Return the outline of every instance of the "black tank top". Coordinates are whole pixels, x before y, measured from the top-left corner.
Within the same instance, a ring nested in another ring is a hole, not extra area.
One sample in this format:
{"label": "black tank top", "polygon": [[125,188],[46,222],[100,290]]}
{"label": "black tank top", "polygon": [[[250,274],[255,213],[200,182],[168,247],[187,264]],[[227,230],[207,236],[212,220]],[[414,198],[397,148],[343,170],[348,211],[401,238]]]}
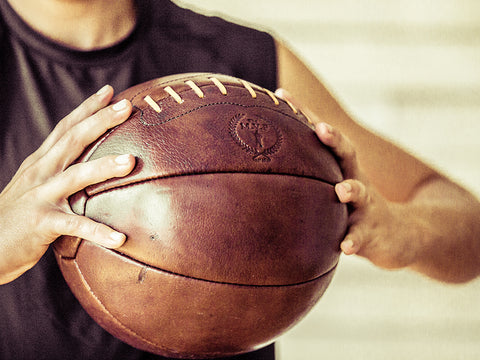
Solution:
{"label": "black tank top", "polygon": [[[230,23],[216,17],[207,17],[179,7],[167,0],[137,0],[137,26],[127,39],[109,48],[86,52],[69,49],[41,36],[22,21],[5,0],[0,0],[0,163],[2,167],[0,174],[0,191],[8,183],[25,157],[37,149],[56,123],[86,98],[105,84],[110,84],[119,92],[135,84],[154,78],[176,73],[209,71],[229,74],[251,81],[272,90],[276,88],[276,58],[274,41],[268,34]],[[0,287],[0,359],[70,359],[162,359],[129,347],[102,330],[86,313],[71,293],[60,273],[50,249],[36,266],[16,280]],[[257,352],[240,356],[234,359],[274,359],[273,345]]]}

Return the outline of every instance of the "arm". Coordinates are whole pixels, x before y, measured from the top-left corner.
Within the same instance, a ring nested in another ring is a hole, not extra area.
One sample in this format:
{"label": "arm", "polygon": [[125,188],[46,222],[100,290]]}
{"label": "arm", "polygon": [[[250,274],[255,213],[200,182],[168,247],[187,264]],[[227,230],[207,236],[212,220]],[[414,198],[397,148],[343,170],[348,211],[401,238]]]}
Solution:
{"label": "arm", "polygon": [[280,87],[287,89],[293,98],[312,113],[313,121],[329,123],[332,127],[322,124],[317,126],[317,134],[325,144],[331,146],[339,158],[347,180],[337,185],[336,190],[340,201],[351,204],[354,210],[350,218],[350,229],[341,246],[344,253],[364,256],[377,265],[386,268],[409,268],[439,280],[451,282],[461,282],[471,280],[480,274],[480,204],[476,198],[408,153],[357,124],[341,107],[315,76],[286,46],[277,42]]}
{"label": "arm", "polygon": [[116,248],[125,241],[125,235],[82,216],[75,215],[70,208],[68,201],[69,196],[89,185],[114,177],[125,176],[131,171],[135,163],[133,156],[106,157],[87,163],[70,166],[89,144],[110,128],[126,120],[131,112],[131,104],[127,101],[119,102],[117,106],[107,106],[112,98],[114,90],[108,86],[87,100],[59,123],[39,149],[27,158],[9,183],[0,194],[0,284],[4,284],[13,280],[31,268],[38,262],[52,242],[60,235],[77,236],[94,241],[106,247]]}

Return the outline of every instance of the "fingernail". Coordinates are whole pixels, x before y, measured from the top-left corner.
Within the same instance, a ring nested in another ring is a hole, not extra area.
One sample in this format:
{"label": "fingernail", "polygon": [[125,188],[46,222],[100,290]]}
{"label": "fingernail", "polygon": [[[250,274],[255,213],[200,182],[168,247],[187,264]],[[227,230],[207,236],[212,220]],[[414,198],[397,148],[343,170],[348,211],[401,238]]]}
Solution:
{"label": "fingernail", "polygon": [[337,193],[338,198],[342,203],[346,203],[351,201],[351,198],[352,186],[348,183],[345,182],[343,183],[336,184],[335,189],[336,195]]}
{"label": "fingernail", "polygon": [[285,97],[286,91],[282,88],[278,88],[277,90],[276,88],[275,95],[278,97],[283,99]]}
{"label": "fingernail", "polygon": [[113,247],[118,247],[122,245],[125,241],[126,240],[126,236],[124,234],[116,232],[112,232],[109,237],[111,241],[110,244]]}
{"label": "fingernail", "polygon": [[341,247],[343,252],[347,255],[352,255],[354,252],[354,242],[350,239],[346,239],[346,240],[342,242]]}
{"label": "fingernail", "polygon": [[127,108],[127,103],[128,103],[126,99],[124,99],[116,103],[112,106],[112,109],[115,111],[119,111],[123,110]]}
{"label": "fingernail", "polygon": [[340,183],[336,184],[335,189],[341,200],[342,201],[347,201],[349,200],[345,197],[348,197],[352,190],[352,186],[348,183],[346,182],[342,182],[344,183]]}
{"label": "fingernail", "polygon": [[115,163],[117,163],[119,165],[125,165],[129,163],[130,159],[130,155],[128,154],[123,154],[125,155],[120,155],[115,158]]}
{"label": "fingernail", "polygon": [[321,126],[323,131],[329,133],[330,135],[333,131],[333,127],[326,123],[321,123],[320,126]]}
{"label": "fingernail", "polygon": [[96,95],[102,95],[108,92],[109,86],[110,85],[106,85],[104,86],[100,89],[97,91]]}
{"label": "fingernail", "polygon": [[344,188],[345,192],[350,193],[352,190],[352,185],[350,183],[346,182],[345,182],[340,185]]}

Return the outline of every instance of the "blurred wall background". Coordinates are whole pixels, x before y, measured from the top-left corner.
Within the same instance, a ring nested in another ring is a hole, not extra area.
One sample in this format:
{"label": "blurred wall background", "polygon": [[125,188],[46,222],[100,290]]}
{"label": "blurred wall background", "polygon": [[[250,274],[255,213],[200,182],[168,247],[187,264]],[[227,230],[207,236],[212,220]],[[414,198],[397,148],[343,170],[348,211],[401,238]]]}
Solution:
{"label": "blurred wall background", "polygon": [[[358,121],[412,152],[480,196],[480,2],[473,0],[338,0],[334,1],[318,0],[229,0],[177,0],[181,5],[269,31],[287,42],[303,58]],[[278,341],[279,360],[324,359],[375,360],[480,359],[480,281],[458,286],[443,285],[406,271],[381,271],[362,259],[343,257],[333,283],[312,313],[296,327]]]}

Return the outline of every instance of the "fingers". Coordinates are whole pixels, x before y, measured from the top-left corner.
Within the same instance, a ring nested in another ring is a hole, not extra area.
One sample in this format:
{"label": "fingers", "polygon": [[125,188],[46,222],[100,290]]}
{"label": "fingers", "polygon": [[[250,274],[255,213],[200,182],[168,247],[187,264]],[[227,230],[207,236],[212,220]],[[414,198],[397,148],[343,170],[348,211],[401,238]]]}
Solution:
{"label": "fingers", "polygon": [[[335,191],[337,196],[342,203],[347,203],[351,205],[356,209],[367,206],[370,200],[367,190],[364,184],[357,180],[347,180],[335,185]],[[341,249],[345,255],[350,255],[357,254],[362,247],[362,240],[363,238],[361,229],[359,225],[355,223],[355,217],[351,215],[350,218],[350,223],[349,232],[341,244]]]}
{"label": "fingers", "polygon": [[48,151],[67,131],[80,122],[94,114],[101,109],[108,105],[112,98],[114,93],[113,89],[110,85],[106,85],[99,90],[99,91],[88,98],[68,115],[60,121],[42,144],[29,159],[32,163],[36,161]]}
{"label": "fingers", "polygon": [[127,100],[123,100],[115,104],[100,110],[93,115],[78,123],[63,135],[44,157],[46,162],[53,164],[57,163],[57,170],[66,169],[85,149],[89,145],[109,129],[118,125],[126,120],[130,115],[132,108],[131,103]]}
{"label": "fingers", "polygon": [[338,161],[342,170],[345,180],[335,186],[335,191],[340,202],[348,204],[353,207],[354,211],[349,215],[349,229],[348,233],[340,245],[342,252],[347,255],[359,254],[363,252],[369,238],[368,233],[368,226],[361,220],[371,202],[371,197],[364,178],[359,168],[355,148],[348,138],[335,128],[323,122],[312,112],[304,108],[284,89],[278,89],[275,94],[280,98],[288,100],[297,107],[315,123],[315,131],[320,141],[331,149]]}
{"label": "fingers", "polygon": [[335,185],[335,191],[337,196],[342,203],[348,203],[354,206],[355,208],[359,208],[368,205],[370,198],[369,194],[365,185],[361,182],[357,180],[349,179]]}
{"label": "fingers", "polygon": [[74,214],[69,206],[67,198],[74,193],[90,185],[115,177],[122,177],[131,172],[135,165],[135,159],[131,154],[116,156],[110,156],[87,162],[73,165],[44,184],[36,188],[30,197],[36,201],[49,206],[41,207],[42,215],[36,217],[41,219],[41,225],[37,227],[37,233],[48,234],[43,238],[48,239],[44,245],[48,244],[62,234],[82,238],[110,248],[116,248],[122,245],[126,238],[124,234],[118,232],[103,224],[94,221],[86,217]]}
{"label": "fingers", "polygon": [[41,190],[51,198],[56,199],[66,198],[90,185],[102,182],[108,179],[125,176],[131,172],[135,165],[135,157],[126,153],[125,155],[104,157],[99,159],[83,163],[76,164],[68,168],[63,172],[45,184]]}
{"label": "fingers", "polygon": [[336,185],[335,190],[341,202],[347,203],[353,207],[353,211],[350,213],[348,234],[345,237],[340,246],[343,253],[347,255],[351,255],[355,254],[366,258],[378,266],[385,268],[397,268],[406,266],[412,258],[404,241],[396,241],[396,231],[404,226],[398,226],[398,215],[394,215],[394,208],[387,202],[372,188],[357,180],[350,179],[342,182]]}
{"label": "fingers", "polygon": [[339,131],[328,124],[323,122],[313,113],[308,108],[303,108],[289,92],[284,89],[278,89],[275,93],[278,97],[287,100],[303,111],[303,113],[310,118],[315,125],[315,131],[319,139],[332,150],[338,159],[345,178],[358,178],[360,174],[359,172],[356,153],[355,149],[347,137],[346,137]]}
{"label": "fingers", "polygon": [[55,239],[61,235],[66,235],[74,237],[78,237],[86,240],[91,241],[108,248],[117,248],[123,245],[126,240],[126,236],[123,234],[112,229],[106,225],[94,221],[86,217],[61,212],[57,212],[50,215],[46,221],[48,221],[48,227],[52,234],[50,239]]}
{"label": "fingers", "polygon": [[45,202],[56,204],[53,211],[49,210],[42,220],[44,231],[49,234],[48,239],[52,240],[61,235],[66,235],[83,238],[109,248],[119,248],[125,241],[127,236],[112,229],[106,225],[96,222],[84,216],[77,215],[72,212],[68,203],[67,198],[74,193],[90,185],[115,177],[121,177],[127,175],[134,168],[135,162],[135,158],[130,154],[115,156],[109,156],[92,161],[73,165],[44,185],[39,187],[36,191],[38,197],[44,198]]}
{"label": "fingers", "polygon": [[275,95],[281,99],[286,100],[293,104],[296,107],[301,107],[301,105],[287,90],[282,88],[278,88],[275,92]]}
{"label": "fingers", "polygon": [[[25,188],[30,188],[44,182],[56,172],[65,168],[78,157],[86,146],[100,136],[108,129],[126,120],[131,111],[131,104],[123,102],[119,105],[106,107],[110,102],[113,96],[113,88],[107,84],[95,94],[86,99],[83,103],[58,123],[56,127],[39,148],[24,161],[7,187],[13,186],[21,176],[24,180],[18,186]],[[24,172],[29,172],[26,177]],[[25,182],[25,177],[30,180]]]}
{"label": "fingers", "polygon": [[89,145],[108,130],[128,119],[132,109],[130,102],[126,99],[108,107],[113,95],[113,89],[108,85],[96,94],[90,97],[70,114],[61,121],[39,149],[25,160],[13,178],[0,194],[0,226],[3,230],[0,245],[0,283],[5,279],[11,281],[36,264],[51,243],[60,235],[68,235],[89,240],[110,248],[117,248],[124,243],[126,236],[104,224],[98,223],[86,217],[74,214],[68,203],[68,196],[88,186],[111,178],[122,177],[130,173],[135,165],[135,159],[132,155],[111,156],[70,166]]}
{"label": "fingers", "polygon": [[354,234],[352,235],[348,235],[341,244],[340,247],[342,251],[345,255],[354,255],[358,253],[360,251],[361,247],[361,241]]}
{"label": "fingers", "polygon": [[316,134],[323,143],[331,148],[338,160],[344,176],[347,180],[336,184],[335,191],[340,202],[348,204],[353,207],[354,211],[350,215],[349,220],[350,224],[348,233],[340,246],[342,252],[346,255],[360,254],[361,256],[371,239],[369,235],[368,224],[361,220],[371,203],[371,196],[369,188],[359,168],[357,160],[356,152],[351,142],[336,129],[325,123],[318,123],[315,128]]}
{"label": "fingers", "polygon": [[343,135],[340,131],[325,123],[318,123],[315,127],[315,131],[320,140],[332,150],[336,156],[340,164],[345,178],[358,178],[360,175],[355,148],[348,138]]}
{"label": "fingers", "polygon": [[29,170],[32,175],[32,183],[42,184],[56,174],[61,172],[67,168],[74,160],[78,158],[88,145],[94,141],[109,129],[123,122],[129,117],[132,108],[130,102],[125,99],[120,102],[102,109],[91,116],[79,122],[70,129],[40,158],[32,165]]}
{"label": "fingers", "polygon": [[363,183],[357,180],[349,179],[337,184],[335,187],[335,191],[339,200],[343,203],[347,203],[352,206],[355,210],[349,217],[350,224],[348,233],[340,246],[343,253],[349,255],[358,254],[364,246],[364,232],[362,226],[362,221],[358,222],[358,218],[365,212],[364,209],[370,205],[371,198],[367,188]]}

